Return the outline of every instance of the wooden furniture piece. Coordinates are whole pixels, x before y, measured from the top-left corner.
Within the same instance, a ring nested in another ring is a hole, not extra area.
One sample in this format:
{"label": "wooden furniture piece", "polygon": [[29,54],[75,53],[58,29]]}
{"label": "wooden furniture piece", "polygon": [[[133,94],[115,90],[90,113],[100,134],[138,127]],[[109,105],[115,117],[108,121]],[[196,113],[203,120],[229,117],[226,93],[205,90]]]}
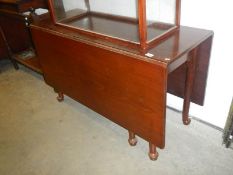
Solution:
{"label": "wooden furniture piece", "polygon": [[37,58],[35,57],[24,58],[20,57],[22,55],[21,52],[29,52],[33,49],[33,44],[31,40],[31,35],[28,26],[31,22],[31,19],[29,14],[27,14],[23,13],[29,11],[34,12],[34,9],[41,8],[47,8],[47,4],[45,0],[0,0],[0,24],[4,33],[10,49],[12,53],[12,58],[16,60],[20,63],[25,65],[30,68],[38,72],[42,72]]}
{"label": "wooden furniture piece", "polygon": [[[145,0],[139,0],[138,8],[139,10],[139,23],[132,23],[132,19],[124,18],[121,16],[102,14],[95,12],[89,12],[77,16],[77,9],[71,9],[71,11],[66,11],[67,5],[61,5],[61,0],[57,1],[50,1],[50,11],[52,19],[45,19],[31,26],[32,35],[43,72],[46,83],[53,87],[58,94],[58,100],[62,101],[65,94],[83,104],[107,118],[123,127],[129,131],[129,144],[133,146],[137,143],[136,134],[149,142],[149,156],[151,160],[157,160],[158,154],[155,147],[164,148],[165,144],[166,108],[166,96],[167,92],[171,93],[177,96],[184,98],[183,119],[183,123],[187,125],[191,122],[188,115],[190,102],[193,102],[203,106],[211,47],[213,35],[213,31],[185,27],[177,25],[172,32],[167,30],[153,39],[153,43],[147,40],[145,21]],[[154,26],[154,30],[159,30],[163,25],[158,22]],[[125,36],[137,40],[136,43],[123,39]],[[180,1],[176,1],[176,8],[179,12],[180,5]],[[86,2],[87,9],[93,9],[91,4]],[[55,2],[59,4],[54,9],[53,5]],[[177,15],[176,20],[178,25],[179,15]],[[137,30],[132,30],[136,27],[140,28]],[[63,21],[57,23],[57,19]],[[175,14],[179,14],[176,10]],[[65,21],[67,24],[61,23]]]}

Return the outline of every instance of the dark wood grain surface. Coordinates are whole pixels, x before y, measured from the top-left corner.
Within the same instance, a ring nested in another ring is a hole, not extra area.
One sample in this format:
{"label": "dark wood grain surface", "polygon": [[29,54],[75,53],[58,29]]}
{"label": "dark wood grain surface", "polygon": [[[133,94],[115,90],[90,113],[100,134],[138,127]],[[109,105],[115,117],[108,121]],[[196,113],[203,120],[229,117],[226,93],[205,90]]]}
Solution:
{"label": "dark wood grain surface", "polygon": [[[27,15],[23,13],[30,10],[33,11],[32,9],[41,8],[47,8],[47,1],[45,0],[0,0],[0,25],[4,34],[8,47],[8,52],[13,63],[16,69],[18,69],[18,67],[16,63],[15,64],[15,60],[20,63],[36,71],[41,73],[40,66],[38,61],[36,57],[32,59],[26,59],[28,60],[18,58],[18,56],[14,56],[21,53],[28,49],[33,47],[33,43],[31,37],[31,36],[28,25],[30,24],[32,20],[30,15]],[[1,47],[0,55],[4,54],[4,49],[2,48]]]}
{"label": "dark wood grain surface", "polygon": [[[204,101],[206,86],[207,79],[208,75],[208,71],[210,58],[213,36],[211,36],[208,38],[198,46],[197,51],[197,67],[195,70],[195,75],[193,89],[191,99],[191,101],[195,103],[200,105],[204,105]],[[187,65],[186,64],[182,64],[182,65],[169,75],[168,84],[168,92],[179,97],[184,98],[184,94],[185,84],[186,79]],[[184,55],[185,58],[188,55]]]}
{"label": "dark wood grain surface", "polygon": [[[26,49],[31,46],[31,42],[30,35],[29,31],[26,25],[25,26],[24,16],[21,16],[17,14],[14,14],[6,13],[0,10],[0,23],[2,27],[4,33],[11,49],[14,53],[22,51]],[[17,32],[16,30],[17,28]]]}
{"label": "dark wood grain surface", "polygon": [[[168,65],[168,72],[173,74],[169,74],[168,85],[168,92],[180,97],[184,98],[184,90],[186,75],[186,65],[184,64],[187,60],[187,54],[193,49],[198,46],[198,70],[197,68],[194,84],[195,87],[193,91],[191,101],[200,105],[204,105],[204,100],[206,84],[208,73],[209,57],[210,59],[211,48],[213,32],[208,30],[192,28],[188,27],[182,27],[176,32],[171,36],[157,43],[155,43],[153,47],[144,51],[137,49],[130,48],[115,44],[99,39],[94,40],[76,32],[67,29],[62,27],[53,25],[49,19],[41,22],[31,27],[39,29],[37,30],[48,30],[48,32],[56,32],[65,36],[71,38],[75,40],[83,40],[89,44],[93,44],[93,40],[97,44],[112,50],[119,50],[123,53],[130,56],[150,62],[155,62],[159,61]],[[147,52],[153,55],[150,57],[146,56]]]}
{"label": "dark wood grain surface", "polygon": [[57,90],[62,92],[94,110],[118,124],[131,131],[161,148],[163,148],[165,143],[164,137],[165,131],[166,78],[167,74],[165,64],[153,64],[111,51],[72,40],[63,36],[49,33],[45,31],[37,30],[33,28],[32,32],[44,74],[46,82]]}
{"label": "dark wood grain surface", "polygon": [[32,46],[31,40],[30,33],[27,26],[26,25],[26,18],[30,17],[22,13],[27,11],[31,8],[46,8],[48,3],[44,0],[0,0],[0,24],[4,33],[8,43],[11,49],[14,53],[22,51]]}
{"label": "dark wood grain surface", "polygon": [[[150,142],[150,150],[149,155],[152,160],[156,160],[158,156],[156,147],[164,148],[165,144],[166,102],[166,93],[170,92],[176,95],[184,98],[185,115],[185,124],[189,123],[188,113],[189,111],[190,100],[201,104],[204,97],[213,32],[211,31],[186,27],[182,27],[170,36],[152,44],[154,45],[150,49],[130,48],[96,37],[97,38],[89,37],[79,32],[55,25],[48,19],[31,26],[32,35],[44,75],[45,81],[59,93],[63,101],[63,94],[71,97],[114,122],[129,130],[129,138],[131,145],[135,145],[135,134]],[[192,59],[192,64],[187,65]]]}
{"label": "dark wood grain surface", "polygon": [[[32,28],[36,28],[44,30],[48,30],[48,32],[56,32],[62,34],[67,37],[71,38],[75,40],[84,40],[89,43],[93,45],[93,40],[96,44],[100,44],[103,48],[105,46],[114,49],[120,50],[126,54],[133,55],[138,58],[143,59],[150,62],[157,61],[163,62],[169,65],[173,66],[173,62],[180,61],[178,58],[192,50],[209,37],[213,35],[213,32],[208,30],[192,28],[183,26],[172,35],[154,44],[150,49],[142,50],[138,48],[131,48],[123,46],[97,38],[94,39],[87,36],[60,26],[57,26],[52,23],[50,19],[49,19],[38,22],[36,25],[32,25]],[[150,57],[146,56],[145,53],[150,53],[153,55]],[[178,67],[179,66],[185,62],[181,62],[183,63],[178,63]],[[174,71],[173,67],[170,71]]]}

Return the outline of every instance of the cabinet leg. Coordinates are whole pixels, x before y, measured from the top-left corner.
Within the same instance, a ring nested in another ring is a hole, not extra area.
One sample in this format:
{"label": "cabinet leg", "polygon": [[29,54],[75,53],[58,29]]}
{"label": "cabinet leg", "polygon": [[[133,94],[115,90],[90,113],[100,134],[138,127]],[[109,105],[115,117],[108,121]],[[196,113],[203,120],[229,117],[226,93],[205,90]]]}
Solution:
{"label": "cabinet leg", "polygon": [[137,139],[134,133],[130,131],[128,131],[129,133],[129,137],[128,141],[131,146],[135,146],[137,143]]}
{"label": "cabinet leg", "polygon": [[18,70],[19,68],[19,67],[17,63],[14,59],[10,58],[10,60],[12,63],[15,69]]}
{"label": "cabinet leg", "polygon": [[149,143],[149,153],[148,154],[150,159],[154,161],[157,160],[157,159],[159,155],[156,149],[156,145],[151,143]]}
{"label": "cabinet leg", "polygon": [[195,77],[196,65],[196,55],[197,49],[193,49],[195,50],[191,51],[189,60],[187,62],[187,71],[186,75],[185,90],[184,96],[183,109],[182,118],[184,126],[185,125],[189,125],[191,121],[191,119],[189,117],[189,113],[191,98],[194,82]]}
{"label": "cabinet leg", "polygon": [[58,92],[57,100],[60,102],[62,102],[64,99],[64,94],[62,92]]}
{"label": "cabinet leg", "polygon": [[12,57],[12,52],[10,47],[8,43],[4,33],[1,27],[0,28],[0,35],[3,37],[4,43],[7,49],[7,53],[8,57],[12,63],[15,69],[18,70],[19,68],[17,63],[16,60],[15,61]]}

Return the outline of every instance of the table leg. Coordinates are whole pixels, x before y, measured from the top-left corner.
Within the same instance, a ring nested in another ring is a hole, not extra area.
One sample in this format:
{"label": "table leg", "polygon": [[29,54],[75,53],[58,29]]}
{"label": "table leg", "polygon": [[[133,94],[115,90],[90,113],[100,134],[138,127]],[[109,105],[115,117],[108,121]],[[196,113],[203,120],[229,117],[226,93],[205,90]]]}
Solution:
{"label": "table leg", "polygon": [[135,146],[137,143],[137,139],[135,135],[136,134],[130,131],[128,131],[129,133],[129,137],[128,141],[131,146]]}
{"label": "table leg", "polygon": [[189,110],[190,106],[191,98],[193,87],[195,75],[196,65],[196,60],[197,48],[193,49],[195,50],[192,50],[189,56],[189,58],[187,62],[187,71],[186,75],[185,90],[183,106],[183,111],[182,116],[183,124],[185,125],[189,125],[191,121],[191,119],[189,117]]}
{"label": "table leg", "polygon": [[57,100],[60,102],[62,102],[64,99],[64,94],[62,92],[58,92]]}
{"label": "table leg", "polygon": [[150,159],[154,161],[157,160],[157,159],[159,155],[156,149],[156,145],[151,143],[149,143],[149,153],[148,154]]}

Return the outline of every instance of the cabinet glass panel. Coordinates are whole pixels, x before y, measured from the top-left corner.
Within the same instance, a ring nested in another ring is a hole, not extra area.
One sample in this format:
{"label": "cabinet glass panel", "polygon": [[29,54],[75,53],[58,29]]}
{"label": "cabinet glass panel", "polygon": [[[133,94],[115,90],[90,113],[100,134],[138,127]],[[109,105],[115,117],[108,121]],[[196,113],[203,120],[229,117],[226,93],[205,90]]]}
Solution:
{"label": "cabinet glass panel", "polygon": [[175,27],[176,6],[176,0],[146,0],[146,8],[147,28],[147,40],[149,41],[160,36],[166,32],[167,32],[170,30]]}
{"label": "cabinet glass panel", "polygon": [[137,1],[133,0],[53,0],[55,17],[57,23],[69,26],[75,28],[82,29],[88,31],[122,39],[122,40],[126,40],[134,42],[139,42],[138,31],[137,3]]}

